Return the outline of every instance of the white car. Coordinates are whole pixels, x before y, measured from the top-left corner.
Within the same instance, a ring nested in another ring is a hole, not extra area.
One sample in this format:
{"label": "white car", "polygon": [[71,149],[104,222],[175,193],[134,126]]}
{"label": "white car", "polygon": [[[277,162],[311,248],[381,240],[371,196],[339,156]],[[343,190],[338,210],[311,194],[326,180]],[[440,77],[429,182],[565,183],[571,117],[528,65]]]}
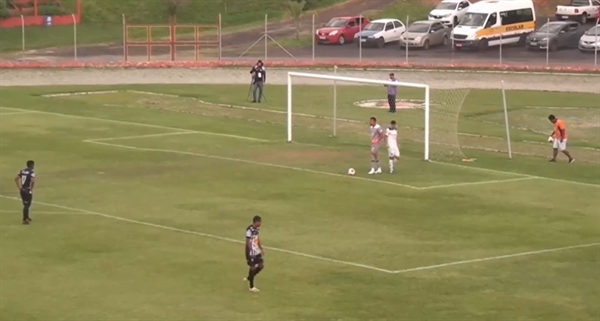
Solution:
{"label": "white car", "polygon": [[436,8],[429,13],[428,20],[433,21],[440,21],[445,25],[454,27],[462,20],[471,4],[468,0],[445,0],[440,2]]}
{"label": "white car", "polygon": [[571,3],[568,5],[560,5],[556,7],[556,20],[577,20],[582,24],[586,24],[589,19],[596,21],[600,7],[600,0],[571,0]]}
{"label": "white car", "polygon": [[586,31],[584,35],[580,38],[578,47],[581,52],[596,52],[600,51],[600,25],[597,25]]}
{"label": "white car", "polygon": [[406,31],[406,27],[399,19],[379,19],[370,22],[364,29],[355,35],[354,40],[357,46],[366,45],[375,45],[381,49],[387,43],[400,41],[401,35]]}

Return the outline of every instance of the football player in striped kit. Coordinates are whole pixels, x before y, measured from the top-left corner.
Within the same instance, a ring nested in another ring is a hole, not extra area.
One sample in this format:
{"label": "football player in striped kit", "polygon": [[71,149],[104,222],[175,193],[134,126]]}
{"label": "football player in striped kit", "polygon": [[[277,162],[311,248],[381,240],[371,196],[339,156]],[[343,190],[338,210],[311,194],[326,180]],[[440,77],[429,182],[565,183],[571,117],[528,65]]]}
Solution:
{"label": "football player in striped kit", "polygon": [[245,252],[246,256],[246,260],[249,267],[249,271],[248,276],[243,279],[249,283],[249,290],[252,292],[259,292],[259,291],[254,284],[255,277],[264,269],[264,262],[263,258],[264,252],[259,235],[259,232],[262,220],[260,216],[254,216],[252,224],[247,227],[246,232]]}

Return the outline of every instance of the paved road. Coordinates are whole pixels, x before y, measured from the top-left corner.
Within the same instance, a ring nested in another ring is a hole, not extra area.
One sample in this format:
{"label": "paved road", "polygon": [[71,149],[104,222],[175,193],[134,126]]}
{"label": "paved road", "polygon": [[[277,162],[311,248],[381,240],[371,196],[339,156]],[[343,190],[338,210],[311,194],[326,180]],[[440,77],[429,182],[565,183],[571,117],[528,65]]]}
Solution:
{"label": "paved road", "polygon": [[[594,53],[584,54],[575,49],[566,49],[550,53],[546,62],[546,51],[530,52],[523,48],[514,46],[504,46],[501,51],[494,47],[483,53],[468,51],[454,52],[450,47],[434,48],[429,50],[409,49],[407,60],[405,50],[401,50],[397,45],[390,45],[383,48],[364,48],[360,51],[353,43],[345,46],[328,45],[315,47],[315,61],[329,60],[346,61],[359,61],[362,53],[362,61],[425,63],[438,64],[459,63],[497,64],[543,66],[547,64],[551,66],[594,66],[595,60]],[[119,46],[95,46],[86,48],[78,48],[78,59],[82,61],[123,61],[123,48]],[[226,47],[223,51],[223,58],[229,60],[255,60],[264,58],[264,46],[258,45],[241,58],[240,55],[249,47],[248,46]],[[313,59],[312,48],[296,49],[290,49],[291,57],[280,48],[271,46],[268,50],[267,58],[309,60]],[[73,60],[73,50],[46,50],[27,55],[27,59],[34,60],[46,60],[60,62]],[[146,61],[146,48],[136,48],[129,53],[132,61]],[[169,51],[165,48],[154,48],[152,60],[170,60]],[[178,60],[195,60],[193,52],[180,47],[177,52]],[[216,58],[216,51],[204,55],[203,59],[212,60]],[[14,60],[22,57],[13,57]]]}

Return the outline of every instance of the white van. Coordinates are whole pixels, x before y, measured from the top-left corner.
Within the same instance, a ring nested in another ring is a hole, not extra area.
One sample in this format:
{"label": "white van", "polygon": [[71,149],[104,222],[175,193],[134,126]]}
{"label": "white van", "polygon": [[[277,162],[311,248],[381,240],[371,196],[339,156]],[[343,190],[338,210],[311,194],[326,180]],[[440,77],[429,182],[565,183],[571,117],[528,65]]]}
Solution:
{"label": "white van", "polygon": [[490,46],[497,46],[501,44],[505,44],[518,43],[523,44],[528,34],[534,31],[536,27],[536,17],[533,0],[483,0],[472,5],[458,25],[453,29],[451,38],[455,49],[459,50],[463,48],[475,48],[482,51],[486,49]]}

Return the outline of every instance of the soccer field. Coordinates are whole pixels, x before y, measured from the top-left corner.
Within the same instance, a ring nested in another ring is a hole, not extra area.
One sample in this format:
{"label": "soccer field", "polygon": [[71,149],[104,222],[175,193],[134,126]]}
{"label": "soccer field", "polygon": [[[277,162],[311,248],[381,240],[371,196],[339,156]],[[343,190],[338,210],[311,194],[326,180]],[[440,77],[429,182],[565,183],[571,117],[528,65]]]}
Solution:
{"label": "soccer field", "polygon": [[[377,116],[384,126],[391,118],[383,109],[359,107],[355,102],[380,98],[382,87],[338,86],[337,137],[332,137],[332,86],[295,86],[294,91],[294,143],[286,143],[285,87],[271,85],[262,105],[247,102],[248,86],[184,85],[138,85],[134,86],[84,86],[0,88],[0,320],[536,320],[598,320],[600,316],[599,194],[600,190],[600,103],[598,95],[524,91],[507,91],[514,159],[507,157],[501,92],[496,90],[469,90],[456,117],[446,114],[445,123],[455,119],[455,132],[444,126],[444,133],[463,147],[431,144],[433,162],[423,162],[422,110],[409,104],[423,96],[418,90],[401,92],[408,104],[393,117],[399,122],[402,154],[397,173],[368,176],[368,117]],[[255,214],[263,216],[262,241],[266,245],[265,270],[257,278],[258,294],[250,293],[242,279],[248,273],[243,254],[244,230]],[[20,226],[20,203],[12,178],[28,159],[36,160],[37,180],[31,226]],[[568,121],[570,137],[569,146],[578,161],[568,165],[563,156],[556,165],[546,162],[552,147],[545,141],[552,128],[546,118],[550,112]],[[433,103],[455,102],[458,90],[435,95]],[[345,175],[349,167],[357,169],[356,178]],[[463,156],[478,159],[470,164],[460,161]],[[104,93],[59,95],[55,94],[104,91]]]}

